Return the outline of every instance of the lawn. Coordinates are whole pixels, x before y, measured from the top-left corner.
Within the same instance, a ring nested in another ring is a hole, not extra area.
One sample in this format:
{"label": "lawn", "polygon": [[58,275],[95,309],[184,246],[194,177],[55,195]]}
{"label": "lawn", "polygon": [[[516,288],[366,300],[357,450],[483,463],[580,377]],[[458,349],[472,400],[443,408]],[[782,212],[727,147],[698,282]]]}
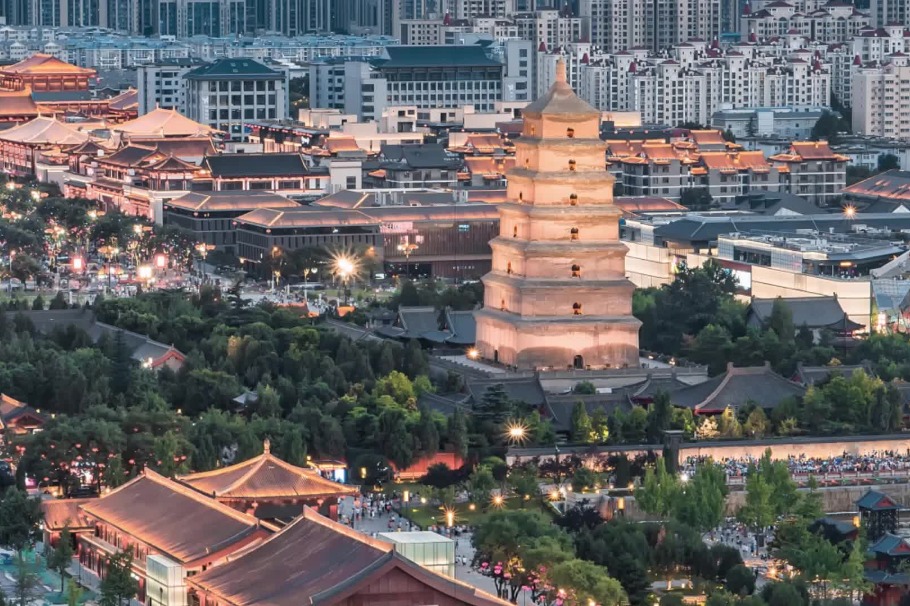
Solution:
{"label": "lawn", "polygon": [[[506,498],[502,505],[497,507],[491,503],[484,506],[462,503],[458,503],[454,508],[455,512],[454,523],[461,524],[474,525],[478,519],[488,513],[503,509],[508,510],[528,510],[549,513],[544,503],[539,499],[525,500],[519,497]],[[442,508],[419,504],[419,500],[412,500],[410,506],[401,510],[400,514],[405,518],[424,529],[433,524],[446,524],[446,515]]]}

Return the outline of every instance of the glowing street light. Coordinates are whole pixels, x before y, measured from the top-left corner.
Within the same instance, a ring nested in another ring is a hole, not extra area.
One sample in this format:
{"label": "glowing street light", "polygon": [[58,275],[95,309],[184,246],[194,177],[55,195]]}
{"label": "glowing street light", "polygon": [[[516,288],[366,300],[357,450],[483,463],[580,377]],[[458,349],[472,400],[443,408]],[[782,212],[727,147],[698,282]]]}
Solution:
{"label": "glowing street light", "polygon": [[856,215],[857,211],[856,207],[852,205],[845,205],[843,208],[843,213],[846,219],[854,219]]}
{"label": "glowing street light", "polygon": [[510,443],[523,443],[527,436],[527,428],[519,422],[510,422],[506,428],[506,435]]}
{"label": "glowing street light", "polygon": [[472,360],[476,360],[478,359],[480,355],[479,350],[475,348],[472,348],[467,351],[467,357]]}
{"label": "glowing street light", "polygon": [[344,295],[344,304],[348,305],[348,281],[358,273],[358,266],[355,258],[341,254],[334,259],[334,273],[341,278]]}
{"label": "glowing street light", "polygon": [[445,511],[446,525],[448,528],[452,528],[454,525],[455,515],[455,511],[448,507]]}
{"label": "glowing street light", "polygon": [[502,495],[495,495],[492,499],[492,504],[497,507],[502,507],[504,503],[504,499],[503,499]]}

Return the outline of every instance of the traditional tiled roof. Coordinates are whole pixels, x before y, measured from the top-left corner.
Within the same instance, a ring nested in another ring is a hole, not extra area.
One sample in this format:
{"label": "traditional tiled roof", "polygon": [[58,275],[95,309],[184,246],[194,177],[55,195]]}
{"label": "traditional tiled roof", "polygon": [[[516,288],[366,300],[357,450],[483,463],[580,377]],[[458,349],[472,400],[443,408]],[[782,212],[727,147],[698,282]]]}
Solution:
{"label": "traditional tiled roof", "polygon": [[493,377],[495,378],[468,380],[467,389],[475,403],[481,402],[488,389],[500,384],[510,400],[524,403],[530,406],[537,407],[546,405],[547,397],[537,377],[503,378]]}
{"label": "traditional tiled roof", "polygon": [[314,471],[294,466],[272,455],[266,440],[264,452],[257,457],[225,468],[178,477],[178,481],[203,493],[219,499],[291,499],[299,497],[313,498],[350,495],[359,492],[356,487],[343,485],[324,478]]}
{"label": "traditional tiled roof", "polygon": [[342,152],[358,152],[363,151],[357,143],[355,138],[350,136],[331,136],[325,139],[324,146],[327,151],[334,154]]}
{"label": "traditional tiled roof", "polygon": [[53,118],[40,116],[31,121],[0,132],[0,140],[31,145],[77,145],[85,142],[89,138],[87,134]]}
{"label": "traditional tiled roof", "polygon": [[375,205],[376,194],[368,191],[340,190],[338,192],[325,196],[314,202],[315,205],[329,207],[351,210]]}
{"label": "traditional tiled roof", "polygon": [[[811,329],[827,328],[850,331],[859,330],[863,326],[848,319],[846,313],[836,297],[818,296],[820,297],[806,297],[780,298],[781,302],[789,309],[792,315],[793,323],[797,328],[804,324]],[[776,298],[762,298],[754,297],[751,302],[747,316],[747,322],[754,320],[763,326],[769,321]]]}
{"label": "traditional tiled roof", "polygon": [[687,210],[684,206],[667,198],[655,197],[616,197],[613,204],[626,213]]}
{"label": "traditional tiled roof", "polygon": [[403,163],[410,169],[425,169],[436,168],[449,169],[454,167],[458,164],[458,160],[447,155],[444,146],[433,144],[412,144],[408,145],[390,144],[382,144],[380,153],[381,159],[389,162],[381,164],[387,168],[397,168],[397,163]]}
{"label": "traditional tiled roof", "polygon": [[896,510],[900,509],[900,505],[892,498],[885,494],[875,490],[868,490],[856,503],[857,507],[861,509],[876,511]]}
{"label": "traditional tiled roof", "polygon": [[903,537],[898,536],[891,533],[886,533],[877,541],[868,548],[872,553],[890,556],[892,557],[899,556],[905,557],[910,556],[910,543]]}
{"label": "traditional tiled roof", "polygon": [[194,121],[184,116],[175,110],[171,109],[155,108],[155,109],[133,120],[112,126],[110,130],[132,137],[192,137],[209,135],[214,131],[211,127]]}
{"label": "traditional tiled roof", "polygon": [[26,415],[32,417],[35,427],[43,424],[44,418],[37,410],[27,404],[16,399],[6,394],[0,393],[0,426],[5,428],[14,423],[18,419]]}
{"label": "traditional tiled roof", "polygon": [[40,112],[38,107],[32,98],[30,91],[27,89],[19,91],[10,91],[0,90],[0,115],[4,116],[31,117],[38,116]]}
{"label": "traditional tiled roof", "polygon": [[725,146],[726,142],[723,138],[721,131],[717,130],[690,130],[690,136],[698,146],[709,145],[716,145]]}
{"label": "traditional tiled roof", "polygon": [[753,403],[762,408],[773,408],[786,399],[792,397],[801,397],[805,392],[805,388],[798,384],[790,381],[772,371],[769,365],[754,367],[734,367],[730,364],[724,374],[699,384],[680,390],[670,395],[674,406],[689,408],[702,413],[723,411],[728,407],[737,408]]}
{"label": "traditional tiled roof", "polygon": [[88,501],[81,506],[82,511],[92,517],[115,527],[181,563],[187,563],[230,547],[250,538],[259,528],[256,518],[233,509],[190,488],[147,469],[143,474],[100,498]]}
{"label": "traditional tiled roof", "polygon": [[92,69],[79,67],[65,62],[51,55],[42,53],[37,53],[17,63],[0,68],[0,73],[20,75],[41,74],[61,74],[93,76],[96,72]]}
{"label": "traditional tiled roof", "polygon": [[211,173],[213,177],[230,178],[253,177],[300,177],[310,173],[301,154],[294,153],[250,154],[230,154],[211,156],[204,159],[203,164]]}
{"label": "traditional tiled roof", "polygon": [[845,188],[844,193],[848,195],[864,198],[875,198],[891,200],[910,200],[910,171],[905,171],[893,169],[866,179]]}
{"label": "traditional tiled roof", "polygon": [[239,191],[226,190],[228,191],[206,191],[190,192],[167,202],[164,206],[190,211],[199,212],[251,211],[260,208],[300,208],[299,203],[278,194],[261,190]]}
{"label": "traditional tiled roof", "polygon": [[138,91],[135,89],[129,89],[113,97],[108,100],[108,105],[111,110],[126,111],[138,108],[139,101],[138,98]]}
{"label": "traditional tiled roof", "polygon": [[85,498],[83,499],[58,499],[42,500],[41,505],[44,515],[44,527],[50,531],[59,531],[66,527],[73,530],[89,528],[93,525],[81,509],[81,506],[97,499]]}
{"label": "traditional tiled roof", "polygon": [[834,376],[840,375],[849,378],[855,373],[861,371],[870,374],[868,369],[865,365],[835,366],[805,366],[801,362],[797,364],[797,370],[793,378],[793,380],[807,386],[823,382]]}
{"label": "traditional tiled roof", "polygon": [[188,584],[197,590],[211,595],[221,604],[228,606],[249,606],[260,604],[275,606],[298,606],[302,604],[325,606],[344,603],[353,594],[389,574],[404,574],[408,579],[406,586],[421,593],[423,602],[485,606],[507,606],[504,602],[459,581],[438,575],[407,560],[395,553],[392,545],[366,536],[321,516],[309,508],[305,508],[302,516],[258,546],[232,561],[187,578]]}

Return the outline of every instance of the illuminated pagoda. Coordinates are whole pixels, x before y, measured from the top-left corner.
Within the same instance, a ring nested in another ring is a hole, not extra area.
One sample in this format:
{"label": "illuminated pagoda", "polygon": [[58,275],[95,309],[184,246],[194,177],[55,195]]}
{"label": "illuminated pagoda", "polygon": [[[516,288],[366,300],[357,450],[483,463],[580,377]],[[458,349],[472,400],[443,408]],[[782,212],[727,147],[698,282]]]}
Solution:
{"label": "illuminated pagoda", "polygon": [[295,466],[276,457],[271,453],[269,440],[265,440],[263,453],[259,456],[237,464],[214,470],[177,477],[178,481],[235,509],[251,514],[258,518],[285,522],[299,515],[305,506],[311,506],[330,518],[337,518],[337,501],[346,496],[360,494],[356,487],[343,485],[324,478],[315,471]]}
{"label": "illuminated pagoda", "polygon": [[96,75],[96,71],[92,69],[79,67],[65,62],[51,55],[42,53],[37,53],[19,62],[0,68],[0,88],[11,90],[22,90],[29,88],[35,92],[88,91],[91,81]]}
{"label": "illuminated pagoda", "polygon": [[600,138],[601,113],[576,95],[566,81],[565,61],[558,61],[556,79],[548,93],[523,109],[523,135],[515,142],[517,166],[508,172],[507,203],[499,205],[500,233],[492,242],[492,271],[484,276],[485,294],[484,307],[477,311],[477,348],[484,359],[521,369],[634,367],[638,365],[640,323],[632,314],[633,285],[625,276],[626,247],[619,239],[619,222],[623,212],[613,204],[614,177],[605,170],[605,144]]}

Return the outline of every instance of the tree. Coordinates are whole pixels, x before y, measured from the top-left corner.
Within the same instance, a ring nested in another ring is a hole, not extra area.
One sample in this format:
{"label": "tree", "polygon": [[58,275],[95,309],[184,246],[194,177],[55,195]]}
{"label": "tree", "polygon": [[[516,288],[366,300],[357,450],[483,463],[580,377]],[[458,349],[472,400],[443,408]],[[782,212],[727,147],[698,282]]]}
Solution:
{"label": "tree", "polygon": [[735,143],[736,139],[734,134],[730,128],[728,128],[722,132],[722,136],[724,140],[731,143]]}
{"label": "tree", "polygon": [[437,463],[428,467],[427,472],[420,480],[421,483],[436,488],[446,488],[455,484],[458,480],[457,475],[444,463]]}
{"label": "tree", "polygon": [[744,565],[740,564],[730,569],[727,573],[725,580],[725,586],[727,590],[736,595],[743,596],[753,594],[755,587],[756,579],[751,569]]}
{"label": "tree", "polygon": [[121,551],[107,558],[106,576],[102,579],[100,584],[101,598],[100,602],[102,606],[122,606],[125,600],[131,599],[139,590],[138,581],[133,577],[132,568],[133,555],[131,551]]}
{"label": "tree", "polygon": [[44,310],[45,306],[45,302],[43,297],[39,294],[33,299],[31,309],[39,311]]}
{"label": "tree", "polygon": [[67,570],[71,563],[74,553],[73,544],[73,538],[68,525],[62,529],[56,545],[53,547],[48,546],[48,552],[46,556],[47,566],[50,570],[53,570],[59,574],[61,578],[61,594],[64,590],[64,586]]}
{"label": "tree", "polygon": [[25,548],[35,543],[39,536],[38,525],[44,517],[38,500],[29,498],[25,492],[14,487],[6,489],[0,504],[0,545],[20,552]]}
{"label": "tree", "polygon": [[727,492],[726,475],[723,468],[710,461],[699,464],[691,478],[681,485],[681,493],[674,501],[672,509],[674,518],[680,522],[703,532],[716,527],[723,521],[725,510]]}
{"label": "tree", "polygon": [[664,431],[670,429],[672,421],[673,409],[669,394],[664,391],[660,391],[655,395],[654,399],[649,408],[648,413],[647,438],[650,443],[659,443],[662,439]]}
{"label": "tree", "polygon": [[67,606],[79,606],[82,594],[82,590],[72,577],[67,584],[66,595]]}
{"label": "tree", "polygon": [[597,481],[598,480],[597,475],[590,469],[586,467],[580,467],[574,474],[571,481],[572,490],[575,492],[586,492],[596,487]]}
{"label": "tree", "polygon": [[754,113],[749,119],[745,127],[747,137],[751,138],[756,136],[758,133],[757,118]]}
{"label": "tree", "polygon": [[813,141],[826,140],[831,144],[835,144],[839,142],[840,132],[845,131],[849,132],[849,128],[842,118],[830,111],[824,111],[816,122],[811,131],[810,137]]}
{"label": "tree", "polygon": [[37,592],[40,582],[38,577],[25,560],[21,552],[17,554],[16,563],[16,570],[14,580],[14,592],[19,606],[26,606],[37,596]]}
{"label": "tree", "polygon": [[746,496],[745,503],[736,514],[737,519],[756,531],[774,524],[775,514],[772,499],[772,488],[763,475],[759,473],[755,466],[751,464],[746,479]]}
{"label": "tree", "polygon": [[680,492],[679,479],[668,473],[663,458],[658,458],[654,468],[649,468],[646,472],[641,486],[635,492],[635,498],[640,507],[646,512],[661,518],[668,518],[675,505]]}
{"label": "tree", "polygon": [[592,395],[596,394],[596,388],[592,382],[588,381],[581,381],[576,383],[572,389],[572,393],[582,395]]}
{"label": "tree", "polygon": [[620,606],[626,603],[626,594],[619,582],[608,575],[606,569],[593,563],[578,559],[572,559],[552,565],[544,575],[548,585],[555,587],[550,593],[551,603],[584,606],[590,604],[597,604],[601,606]]}
{"label": "tree", "polygon": [[456,408],[455,413],[447,420],[447,440],[455,452],[463,458],[467,456],[469,441],[468,433],[467,422],[464,412],[460,408]]}
{"label": "tree", "polygon": [[795,328],[791,309],[781,297],[777,297],[773,303],[771,313],[768,322],[768,328],[774,330],[781,342],[788,343],[793,341],[795,334]]}
{"label": "tree", "polygon": [[752,410],[743,426],[743,430],[745,434],[753,438],[761,438],[768,432],[769,426],[769,422],[763,408],[757,407]]}
{"label": "tree", "polygon": [[500,511],[489,514],[480,520],[472,537],[472,544],[476,550],[473,563],[474,567],[493,579],[498,597],[515,602],[522,587],[527,584],[530,571],[524,566],[523,559],[529,552],[546,540],[549,547],[558,546],[570,554],[571,544],[569,536],[551,522],[549,518],[539,511],[515,510],[517,511]]}
{"label": "tree", "polygon": [[579,401],[574,404],[571,416],[571,438],[573,442],[582,444],[591,442],[592,426],[584,402]]}
{"label": "tree", "polygon": [[508,483],[514,493],[521,497],[532,497],[540,493],[539,484],[535,469],[523,470],[519,470],[513,469],[508,476]]}
{"label": "tree", "polygon": [[478,466],[471,474],[466,484],[466,489],[473,501],[486,504],[490,499],[490,493],[496,486],[496,482],[489,467],[485,466]]}
{"label": "tree", "polygon": [[879,155],[877,163],[879,173],[890,170],[895,170],[900,168],[900,160],[896,155],[888,153]]}
{"label": "tree", "polygon": [[703,187],[697,188],[689,188],[682,191],[680,195],[680,204],[693,211],[700,211],[707,210],[712,206],[713,199],[708,189]]}

